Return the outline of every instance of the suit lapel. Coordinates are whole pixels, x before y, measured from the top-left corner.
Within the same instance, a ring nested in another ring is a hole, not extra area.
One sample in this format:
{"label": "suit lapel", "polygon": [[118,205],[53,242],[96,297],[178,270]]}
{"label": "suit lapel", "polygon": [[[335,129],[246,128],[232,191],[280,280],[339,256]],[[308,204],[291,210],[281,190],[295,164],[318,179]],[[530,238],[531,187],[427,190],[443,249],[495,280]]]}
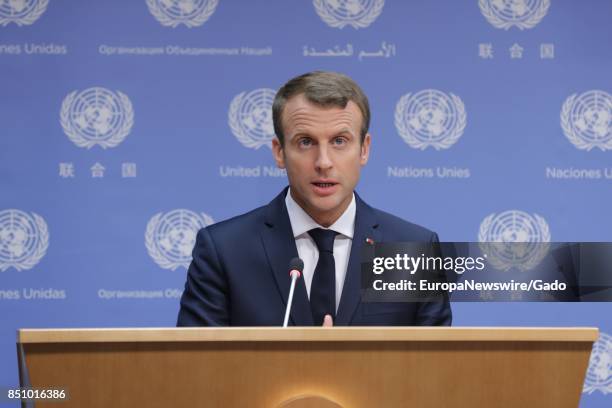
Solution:
{"label": "suit lapel", "polygon": [[[266,254],[280,294],[285,305],[287,304],[290,282],[288,266],[291,259],[298,256],[297,250],[285,202],[287,189],[284,189],[276,198],[269,203],[266,209],[265,221],[262,230],[261,235]],[[291,311],[291,320],[295,326],[310,326],[314,325],[307,293],[303,278],[299,278],[296,284]]]}
{"label": "suit lapel", "polygon": [[383,233],[379,230],[377,221],[373,210],[361,200],[359,196],[355,193],[356,201],[356,207],[355,226],[345,281],[343,287],[335,324],[338,325],[349,325],[352,320],[355,311],[361,300],[361,266],[362,248],[366,243],[366,239],[369,238],[376,242],[380,242]]}

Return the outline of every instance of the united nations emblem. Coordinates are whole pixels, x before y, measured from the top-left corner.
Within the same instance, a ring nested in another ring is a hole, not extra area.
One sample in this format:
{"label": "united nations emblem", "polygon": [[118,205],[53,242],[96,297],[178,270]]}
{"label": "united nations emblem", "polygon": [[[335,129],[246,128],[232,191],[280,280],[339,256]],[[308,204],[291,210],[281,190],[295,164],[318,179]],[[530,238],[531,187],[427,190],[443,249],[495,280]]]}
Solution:
{"label": "united nations emblem", "polygon": [[134,114],[131,102],[127,96],[119,91],[115,92],[99,87],[93,87],[80,92],[74,91],[67,95],[62,104],[60,115],[60,122],[65,133],[71,141],[79,147],[83,147],[89,149],[97,144],[103,148],[115,147],[127,137],[134,123]]}
{"label": "united nations emblem", "polygon": [[228,116],[228,122],[231,130],[235,137],[246,147],[257,149],[264,145],[271,148],[273,139],[275,135],[272,118],[272,105],[275,94],[274,90],[267,88],[259,88],[248,93],[243,92],[235,96],[230,105]]}
{"label": "united nations emblem", "polygon": [[494,292],[491,290],[486,290],[482,289],[484,290],[480,290],[479,294],[479,298],[483,301],[489,301],[494,299],[495,297]]}
{"label": "united nations emblem", "polygon": [[531,215],[525,212],[517,210],[510,210],[497,214],[493,213],[486,217],[481,224],[478,237],[479,245],[482,252],[487,255],[488,262],[496,268],[502,271],[506,271],[514,267],[521,271],[530,270],[539,264],[549,251],[551,235],[548,225],[544,218],[536,214]]}
{"label": "united nations emblem", "polygon": [[547,13],[550,6],[550,0],[479,0],[479,6],[482,14],[494,27],[507,30],[513,26],[517,26],[520,30],[532,28],[540,22]]}
{"label": "united nations emblem", "polygon": [[0,26],[5,26],[12,22],[20,26],[33,24],[46,10],[48,5],[48,0],[0,0]]}
{"label": "united nations emblem", "polygon": [[466,126],[466,113],[464,105],[461,99],[452,93],[448,94],[434,89],[427,89],[413,95],[409,93],[402,96],[397,103],[395,111],[395,125],[398,132],[407,144],[413,148],[424,150],[430,146],[437,150],[446,149],[453,145],[462,135]]}
{"label": "united nations emblem", "polygon": [[600,332],[598,341],[594,343],[583,387],[583,393],[591,394],[595,391],[600,391],[605,395],[612,392],[612,336],[602,332]]}
{"label": "united nations emblem", "polygon": [[368,27],[381,13],[384,6],[384,0],[314,0],[313,3],[317,13],[323,21],[331,27],[341,29],[348,25],[356,29]]}
{"label": "united nations emblem", "polygon": [[175,270],[181,266],[188,268],[191,258],[191,254],[195,244],[197,232],[202,228],[214,223],[213,219],[208,215],[204,213],[198,214],[192,211],[185,209],[176,209],[165,214],[160,212],[151,218],[147,225],[145,235],[145,245],[150,256],[161,268]]}
{"label": "united nations emblem", "polygon": [[579,149],[589,151],[595,147],[604,151],[612,148],[612,95],[606,92],[598,90],[591,90],[579,95],[574,94],[567,98],[564,103],[561,112],[561,126],[565,135],[572,144]]}
{"label": "united nations emblem", "polygon": [[47,225],[42,217],[34,213],[28,214],[22,211],[14,209],[0,211],[0,273],[12,267],[19,271],[30,269],[36,265],[46,253],[49,245],[49,234]]}
{"label": "united nations emblem", "polygon": [[147,5],[152,15],[164,26],[175,28],[182,23],[189,28],[200,26],[209,19],[214,12],[218,4],[218,0],[146,0]]}

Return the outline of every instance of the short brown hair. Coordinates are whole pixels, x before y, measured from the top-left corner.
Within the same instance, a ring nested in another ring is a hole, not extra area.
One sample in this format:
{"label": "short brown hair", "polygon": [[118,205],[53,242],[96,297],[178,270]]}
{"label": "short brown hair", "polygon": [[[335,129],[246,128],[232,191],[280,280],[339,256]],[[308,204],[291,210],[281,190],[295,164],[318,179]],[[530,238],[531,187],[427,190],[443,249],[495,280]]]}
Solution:
{"label": "short brown hair", "polygon": [[361,135],[362,144],[369,128],[370,116],[369,103],[367,97],[359,86],[349,77],[340,73],[323,71],[313,71],[291,79],[280,88],[276,94],[272,108],[273,123],[275,132],[281,145],[284,146],[284,138],[282,122],[282,114],[288,100],[295,96],[302,94],[310,102],[323,107],[330,107],[334,106],[345,108],[349,101],[353,101],[358,107],[362,114]]}

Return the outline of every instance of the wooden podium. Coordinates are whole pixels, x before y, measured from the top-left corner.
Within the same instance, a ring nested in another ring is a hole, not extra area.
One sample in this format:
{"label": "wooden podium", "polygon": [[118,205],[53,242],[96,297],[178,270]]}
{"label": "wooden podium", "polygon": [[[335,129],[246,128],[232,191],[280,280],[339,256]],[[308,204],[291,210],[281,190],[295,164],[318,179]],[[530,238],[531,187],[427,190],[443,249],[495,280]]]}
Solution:
{"label": "wooden podium", "polygon": [[62,403],[37,401],[35,406],[112,407],[384,407],[526,407],[577,408],[593,342],[599,337],[597,328],[351,328],[223,328],[18,330],[18,347],[21,385],[36,388],[65,388],[70,399]]}

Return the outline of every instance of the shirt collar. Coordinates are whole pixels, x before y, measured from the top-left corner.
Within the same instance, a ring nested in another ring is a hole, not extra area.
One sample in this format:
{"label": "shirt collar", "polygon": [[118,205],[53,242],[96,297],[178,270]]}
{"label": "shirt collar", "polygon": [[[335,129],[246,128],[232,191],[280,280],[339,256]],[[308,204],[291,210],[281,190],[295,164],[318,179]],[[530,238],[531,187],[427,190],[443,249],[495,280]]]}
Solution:
{"label": "shirt collar", "polygon": [[351,239],[353,238],[355,222],[356,208],[356,202],[354,192],[352,198],[350,204],[341,216],[328,228],[323,227],[317,223],[295,202],[290,193],[289,188],[285,200],[285,201],[294,237],[295,238],[315,228],[330,229]]}

